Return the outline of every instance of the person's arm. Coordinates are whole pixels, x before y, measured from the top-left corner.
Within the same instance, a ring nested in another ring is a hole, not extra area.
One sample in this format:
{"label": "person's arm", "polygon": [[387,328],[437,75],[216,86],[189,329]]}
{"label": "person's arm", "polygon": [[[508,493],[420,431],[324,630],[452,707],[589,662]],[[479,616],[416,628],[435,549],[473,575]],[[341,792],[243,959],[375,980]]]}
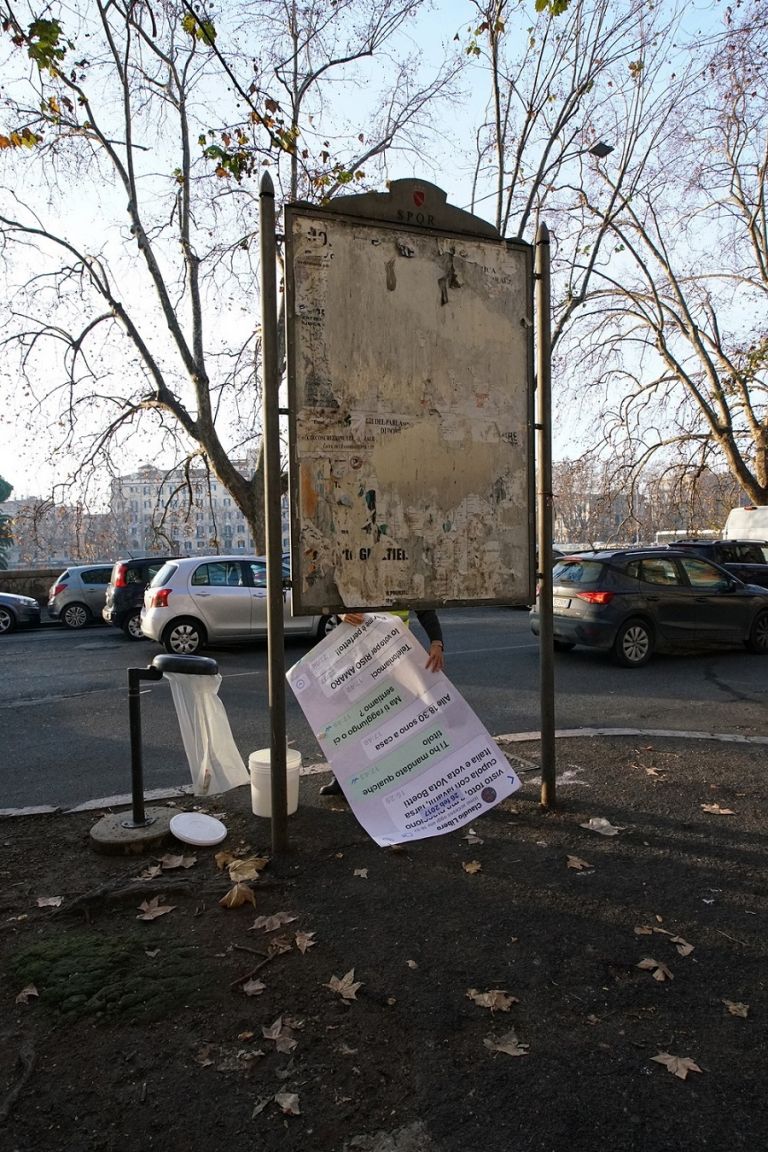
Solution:
{"label": "person's arm", "polygon": [[435,672],[442,671],[444,664],[444,645],[441,625],[435,610],[423,610],[416,613],[418,619],[425,631],[430,642],[430,646],[426,665],[427,669]]}
{"label": "person's arm", "polygon": [[363,623],[365,617],[364,613],[354,612],[350,613],[339,614],[339,618],[342,622],[347,623],[353,626],[357,626]]}

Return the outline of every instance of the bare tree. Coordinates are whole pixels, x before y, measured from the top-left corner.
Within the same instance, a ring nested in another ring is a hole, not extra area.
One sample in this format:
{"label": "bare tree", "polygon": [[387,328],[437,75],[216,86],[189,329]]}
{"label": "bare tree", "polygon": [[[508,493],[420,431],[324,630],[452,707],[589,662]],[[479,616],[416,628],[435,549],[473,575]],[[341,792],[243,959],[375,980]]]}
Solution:
{"label": "bare tree", "polygon": [[601,544],[632,541],[638,538],[641,528],[640,510],[627,491],[616,484],[611,468],[595,454],[588,452],[576,458],[557,461],[553,466],[554,524],[555,540],[573,545],[578,544],[591,547]]}
{"label": "bare tree", "polygon": [[[146,455],[167,458],[169,471],[202,463],[228,488],[258,543],[263,541],[263,485],[261,468],[257,283],[257,176],[268,163],[287,195],[328,196],[345,183],[373,178],[402,132],[406,146],[426,130],[424,106],[449,86],[457,68],[446,64],[428,82],[418,83],[417,62],[404,56],[394,39],[417,5],[390,0],[341,0],[332,6],[268,0],[231,9],[216,23],[203,11],[174,0],[152,6],[144,0],[80,0],[58,16],[0,0],[0,17],[8,34],[6,115],[12,122],[0,142],[7,177],[0,193],[0,228],[8,282],[4,347],[17,347],[31,429],[42,416],[55,428],[55,451],[80,460],[79,470],[122,471],[130,438],[140,436]],[[332,99],[330,81],[343,91],[386,49],[388,88],[368,124],[348,124]],[[244,472],[235,462],[248,455],[254,468]]]}
{"label": "bare tree", "polygon": [[768,504],[768,340],[764,318],[768,294],[768,215],[765,196],[768,173],[768,23],[758,4],[727,11],[721,37],[699,54],[685,90],[670,88],[642,132],[653,141],[654,157],[626,188],[620,188],[603,172],[612,208],[597,200],[584,207],[610,235],[614,254],[609,266],[600,268],[579,323],[578,365],[602,409],[601,438],[612,457],[623,462],[629,484],[657,455],[684,463],[688,477],[726,468],[743,493],[755,504]]}

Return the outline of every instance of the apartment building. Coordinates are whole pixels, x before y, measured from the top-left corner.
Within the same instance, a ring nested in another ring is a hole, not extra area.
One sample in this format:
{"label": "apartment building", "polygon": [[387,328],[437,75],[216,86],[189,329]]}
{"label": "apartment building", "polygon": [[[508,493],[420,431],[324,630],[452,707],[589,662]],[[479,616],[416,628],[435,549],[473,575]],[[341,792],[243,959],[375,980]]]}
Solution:
{"label": "apartment building", "polygon": [[[169,471],[147,464],[134,473],[114,478],[111,485],[110,514],[120,533],[122,550],[132,552],[167,550],[180,555],[215,553],[252,553],[256,545],[243,515],[222,483],[203,468],[186,475],[181,469]],[[288,497],[283,500],[283,549],[288,550]],[[254,467],[252,462],[244,460],[234,462],[244,472]]]}

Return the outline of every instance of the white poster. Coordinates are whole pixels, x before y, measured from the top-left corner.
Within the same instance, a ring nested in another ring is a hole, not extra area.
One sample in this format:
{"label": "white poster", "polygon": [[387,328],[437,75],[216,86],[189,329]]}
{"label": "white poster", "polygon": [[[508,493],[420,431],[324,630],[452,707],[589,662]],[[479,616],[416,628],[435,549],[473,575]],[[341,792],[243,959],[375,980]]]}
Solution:
{"label": "white poster", "polygon": [[287,672],[287,678],[358,820],[378,845],[388,845],[446,833],[474,820],[518,789],[521,782],[490,735],[446,676],[426,670],[427,651],[396,616],[368,614],[360,626],[341,625]]}

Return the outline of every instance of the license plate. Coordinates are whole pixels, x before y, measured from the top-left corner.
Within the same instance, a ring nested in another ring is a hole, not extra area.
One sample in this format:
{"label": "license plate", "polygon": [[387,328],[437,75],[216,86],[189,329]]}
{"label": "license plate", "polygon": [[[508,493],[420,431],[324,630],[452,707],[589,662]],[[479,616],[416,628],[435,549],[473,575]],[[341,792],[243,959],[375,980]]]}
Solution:
{"label": "license plate", "polygon": [[565,609],[569,608],[571,602],[570,598],[559,596],[553,596],[552,600],[553,608],[558,608]]}

